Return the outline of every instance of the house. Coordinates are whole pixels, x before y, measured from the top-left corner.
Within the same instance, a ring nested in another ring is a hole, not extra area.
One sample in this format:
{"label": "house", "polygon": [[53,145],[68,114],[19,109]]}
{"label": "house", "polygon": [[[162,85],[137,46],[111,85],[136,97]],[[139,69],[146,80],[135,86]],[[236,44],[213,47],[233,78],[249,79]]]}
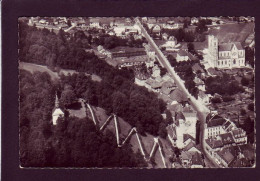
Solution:
{"label": "house", "polygon": [[184,147],[188,146],[189,144],[194,143],[195,145],[196,139],[195,141],[195,137],[194,137],[189,134],[183,134],[183,141]]}
{"label": "house", "polygon": [[147,21],[147,24],[155,25],[157,22],[156,18],[152,17],[149,17]]}
{"label": "house", "polygon": [[218,43],[218,39],[214,36],[209,34],[208,39],[208,51],[211,58],[209,59],[209,63],[211,67],[222,68],[226,69],[239,68],[245,67],[245,50],[242,46],[240,42],[224,43],[220,44]]}
{"label": "house", "polygon": [[159,67],[156,65],[152,68],[152,73],[153,71],[152,76],[152,77],[156,77],[155,78],[160,76],[160,72],[161,72]]}
{"label": "house", "polygon": [[197,119],[196,112],[192,110],[184,109],[182,110],[184,111],[177,113],[175,120],[176,120],[176,133],[177,137],[176,146],[181,149],[182,148],[183,148],[190,143],[188,142],[195,141],[196,135],[196,127]]}
{"label": "house", "polygon": [[203,168],[204,164],[203,160],[201,156],[202,155],[197,152],[189,151],[182,151],[180,156],[181,162],[183,167],[188,168]]}
{"label": "house", "polygon": [[182,151],[180,156],[181,162],[183,167],[189,168],[191,164],[192,154],[191,152],[183,151]]}
{"label": "house", "polygon": [[177,61],[178,62],[192,60],[196,60],[197,58],[193,55],[190,53],[184,50],[179,50],[177,53],[176,59]]}
{"label": "house", "polygon": [[188,61],[189,60],[188,53],[186,51],[182,50],[178,51],[176,58],[177,62],[184,61]]}
{"label": "house", "polygon": [[176,87],[176,85],[171,81],[168,81],[164,82],[160,91],[161,93],[166,95],[169,96],[169,95]]}
{"label": "house", "polygon": [[163,33],[162,36],[163,41],[164,40],[168,40],[168,36],[169,37],[167,33]]}
{"label": "house", "polygon": [[195,17],[192,17],[191,20],[191,24],[197,24],[199,22],[199,18]]}
{"label": "house", "polygon": [[226,132],[223,127],[223,125],[226,121],[225,119],[215,114],[216,115],[209,114],[206,119],[205,130],[205,138],[213,138],[219,135],[220,134],[226,133]]}
{"label": "house", "polygon": [[176,130],[176,126],[175,128],[174,124],[169,124],[171,125],[167,126],[166,131],[167,129],[167,135],[170,141],[175,148],[176,146],[177,137]]}
{"label": "house", "polygon": [[183,150],[186,151],[190,151],[197,152],[201,154],[201,149],[198,144],[197,146],[195,142],[195,141],[196,140],[190,142],[190,143],[185,146]]}
{"label": "house", "polygon": [[195,151],[193,155],[192,156],[191,163],[191,167],[189,168],[203,168],[204,166],[205,165],[203,160],[201,154]]}
{"label": "house", "polygon": [[205,140],[205,148],[206,150],[211,156],[215,156],[215,152],[221,150],[221,149],[223,146],[223,144],[221,140],[217,140],[216,138],[209,138]]}
{"label": "house", "polygon": [[155,25],[151,28],[151,32],[157,35],[160,35],[161,31],[161,29],[160,25],[157,24]]}
{"label": "house", "polygon": [[198,100],[204,104],[206,105],[209,104],[209,95],[204,93],[205,92],[200,90],[198,96]]}
{"label": "house", "polygon": [[196,31],[196,27],[198,26],[190,25],[192,26],[189,26],[183,30],[186,32],[193,32],[193,33]]}
{"label": "house", "polygon": [[198,89],[202,91],[206,91],[205,87],[205,83],[199,78],[195,76],[194,81],[195,84]]}
{"label": "house", "polygon": [[99,18],[90,18],[89,22],[89,26],[92,28],[100,28],[101,26],[100,27],[100,22]]}
{"label": "house", "polygon": [[184,91],[182,91],[178,88],[176,88],[170,95],[170,97],[172,100],[176,100],[177,102],[182,103],[188,101],[188,99],[183,92]]}
{"label": "house", "polygon": [[235,142],[231,133],[226,133],[218,135],[217,139],[221,139],[222,143],[223,143],[223,147],[228,147],[232,146]]}
{"label": "house", "polygon": [[246,133],[243,129],[239,128],[232,130],[231,132],[233,136],[234,140],[236,144],[247,144],[247,137]]}
{"label": "house", "polygon": [[176,49],[177,45],[177,40],[174,36],[170,36],[166,42],[164,42],[166,43],[160,46],[163,47],[164,47],[166,51],[174,51],[178,49]]}
{"label": "house", "polygon": [[59,102],[57,94],[56,93],[55,106],[52,112],[52,121],[53,125],[57,125],[57,122],[58,118],[64,117],[64,113],[59,106]]}
{"label": "house", "polygon": [[201,67],[199,63],[195,63],[192,67],[193,72],[196,74],[204,74],[205,76],[205,70]]}
{"label": "house", "polygon": [[120,57],[114,58],[117,63],[118,68],[120,69],[124,67],[128,67],[137,66],[144,64],[147,60],[147,57],[145,56],[134,56],[132,57]]}
{"label": "house", "polygon": [[215,157],[224,167],[229,167],[229,166],[235,158],[235,157],[230,151],[228,148],[225,148],[216,152]]}
{"label": "house", "polygon": [[116,47],[116,48],[111,50],[111,58],[126,57],[144,56],[146,55],[146,51],[142,48],[130,48],[126,49],[125,47]]}
{"label": "house", "polygon": [[160,90],[162,86],[162,82],[159,82],[151,78],[150,78],[146,80],[146,87],[149,89],[151,89],[156,92],[160,92],[158,91]]}

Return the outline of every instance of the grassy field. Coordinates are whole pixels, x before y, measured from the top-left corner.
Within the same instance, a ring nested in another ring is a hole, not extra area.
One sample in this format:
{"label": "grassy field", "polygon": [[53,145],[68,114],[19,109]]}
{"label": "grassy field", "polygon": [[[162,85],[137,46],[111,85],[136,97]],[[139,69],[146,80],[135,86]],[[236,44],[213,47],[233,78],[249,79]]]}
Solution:
{"label": "grassy field", "polygon": [[[70,116],[74,116],[80,118],[85,118],[86,116],[86,108],[83,103],[82,101],[81,103],[80,99],[77,104],[78,105],[70,108],[68,108],[68,109]],[[78,108],[75,108],[76,107]]]}
{"label": "grassy field", "polygon": [[[59,79],[59,75],[58,73],[51,70],[46,66],[34,64],[32,63],[23,62],[19,62],[19,69],[27,70],[28,71],[32,73],[35,72],[46,72],[51,76],[52,80]],[[65,75],[76,73],[78,73],[78,72],[74,70],[60,69],[60,73],[64,74]],[[94,75],[91,75],[91,79],[94,81],[96,81],[100,82],[102,79],[98,75],[92,74]],[[91,74],[85,74],[88,76],[90,76],[90,75]]]}
{"label": "grassy field", "polygon": [[210,29],[209,32],[210,35],[216,35],[220,43],[235,42],[239,42],[244,43],[245,39],[252,33],[254,32],[254,23],[241,23],[239,24],[227,24],[219,26],[221,28],[219,29]]}
{"label": "grassy field", "polygon": [[46,72],[51,76],[52,80],[59,79],[59,77],[57,73],[52,71],[45,66],[34,64],[23,62],[19,62],[19,69],[27,70],[28,71],[32,73],[37,72],[37,71],[40,72]]}

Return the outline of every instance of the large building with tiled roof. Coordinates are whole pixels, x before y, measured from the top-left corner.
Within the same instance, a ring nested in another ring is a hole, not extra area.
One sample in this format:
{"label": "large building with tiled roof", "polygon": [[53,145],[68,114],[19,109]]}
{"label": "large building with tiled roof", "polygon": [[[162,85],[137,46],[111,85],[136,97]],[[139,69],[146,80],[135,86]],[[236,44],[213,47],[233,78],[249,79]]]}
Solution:
{"label": "large building with tiled roof", "polygon": [[240,42],[225,43],[219,44],[218,39],[214,36],[209,34],[208,39],[208,50],[211,57],[209,60],[209,63],[212,67],[229,69],[236,68],[240,68],[245,66],[245,50],[242,46]]}

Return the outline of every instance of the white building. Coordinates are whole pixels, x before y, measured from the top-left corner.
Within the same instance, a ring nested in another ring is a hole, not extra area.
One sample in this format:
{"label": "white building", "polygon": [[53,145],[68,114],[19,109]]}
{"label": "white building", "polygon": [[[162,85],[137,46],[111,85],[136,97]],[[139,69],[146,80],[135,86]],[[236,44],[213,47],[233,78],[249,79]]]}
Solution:
{"label": "white building", "polygon": [[64,117],[64,113],[59,107],[59,101],[56,93],[55,107],[52,114],[52,121],[53,125],[57,125],[57,122],[58,118],[63,117]]}
{"label": "white building", "polygon": [[176,49],[177,45],[177,40],[174,36],[170,36],[166,42],[165,44],[161,45],[161,47],[164,47],[166,51],[174,51],[178,49]]}
{"label": "white building", "polygon": [[176,125],[176,135],[177,139],[176,142],[176,146],[181,149],[185,147],[191,141],[190,139],[186,139],[184,140],[185,135],[189,135],[193,138],[195,139],[196,137],[196,125],[197,119],[196,112],[192,111],[190,108],[186,107],[185,107],[182,113],[180,113],[180,117],[178,118],[177,119],[178,123]]}
{"label": "white building", "polygon": [[209,34],[208,39],[208,51],[210,56],[209,61],[210,66],[212,67],[229,69],[236,68],[240,68],[245,66],[245,50],[242,46],[240,42],[228,43],[218,44],[218,39],[214,36]]}

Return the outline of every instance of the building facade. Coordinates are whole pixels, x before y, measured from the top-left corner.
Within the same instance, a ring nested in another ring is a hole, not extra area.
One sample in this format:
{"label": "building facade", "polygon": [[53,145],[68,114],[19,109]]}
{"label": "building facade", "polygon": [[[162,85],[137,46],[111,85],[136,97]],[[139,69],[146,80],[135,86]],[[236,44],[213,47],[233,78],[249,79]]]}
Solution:
{"label": "building facade", "polygon": [[240,68],[245,66],[245,50],[242,46],[240,42],[228,43],[219,44],[218,39],[214,36],[209,34],[208,39],[208,52],[210,56],[209,63],[212,67],[228,69],[236,68]]}

